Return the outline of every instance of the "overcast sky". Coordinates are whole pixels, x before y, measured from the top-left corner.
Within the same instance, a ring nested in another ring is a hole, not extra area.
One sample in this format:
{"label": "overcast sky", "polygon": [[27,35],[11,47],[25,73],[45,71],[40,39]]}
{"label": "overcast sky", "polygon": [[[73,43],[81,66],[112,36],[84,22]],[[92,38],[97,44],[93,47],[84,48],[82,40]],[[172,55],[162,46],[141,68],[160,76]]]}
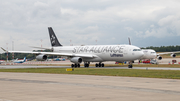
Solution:
{"label": "overcast sky", "polygon": [[71,45],[69,44],[78,45],[91,45],[96,44],[100,45],[111,44],[128,44],[128,37],[131,37],[132,44],[140,47],[157,46],[180,45],[180,0],[0,0],[0,46],[6,48],[7,48],[6,43],[8,43],[8,49],[12,51],[12,40],[14,43],[14,50],[33,50],[28,46],[41,46],[41,38],[42,40],[42,47],[50,47],[50,41],[47,27],[52,27],[62,45]]}

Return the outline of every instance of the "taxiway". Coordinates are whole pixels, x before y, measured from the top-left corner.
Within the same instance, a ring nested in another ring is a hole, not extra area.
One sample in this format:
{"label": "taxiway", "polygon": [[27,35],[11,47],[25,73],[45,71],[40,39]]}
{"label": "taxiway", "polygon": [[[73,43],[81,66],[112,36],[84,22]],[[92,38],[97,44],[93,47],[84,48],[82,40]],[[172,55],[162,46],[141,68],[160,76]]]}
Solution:
{"label": "taxiway", "polygon": [[84,75],[50,74],[28,73],[0,73],[0,101],[33,101],[31,100],[40,101],[121,101],[119,100],[126,101],[179,101],[180,97],[180,90],[179,83],[180,85],[180,80],[172,79],[143,78],[133,77],[124,77],[102,76]]}

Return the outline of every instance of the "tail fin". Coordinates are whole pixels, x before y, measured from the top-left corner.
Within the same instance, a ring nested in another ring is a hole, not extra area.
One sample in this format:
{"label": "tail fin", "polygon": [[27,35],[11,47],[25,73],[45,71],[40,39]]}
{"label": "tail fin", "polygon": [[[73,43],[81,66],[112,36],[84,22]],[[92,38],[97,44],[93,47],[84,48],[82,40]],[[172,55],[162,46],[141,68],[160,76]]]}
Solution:
{"label": "tail fin", "polygon": [[53,27],[48,27],[49,33],[51,44],[51,46],[62,46],[59,42],[52,28]]}
{"label": "tail fin", "polygon": [[24,57],[24,61],[22,62],[26,62],[26,57]]}
{"label": "tail fin", "polygon": [[131,41],[129,37],[128,36],[129,44],[130,45],[131,45]]}

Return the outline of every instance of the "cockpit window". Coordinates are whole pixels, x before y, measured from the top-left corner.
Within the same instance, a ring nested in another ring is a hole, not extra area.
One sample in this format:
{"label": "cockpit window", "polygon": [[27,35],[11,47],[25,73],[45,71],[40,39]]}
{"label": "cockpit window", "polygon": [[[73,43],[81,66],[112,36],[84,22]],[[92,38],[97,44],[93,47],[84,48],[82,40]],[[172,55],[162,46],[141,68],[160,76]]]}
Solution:
{"label": "cockpit window", "polygon": [[141,49],[133,49],[133,51],[141,51]]}

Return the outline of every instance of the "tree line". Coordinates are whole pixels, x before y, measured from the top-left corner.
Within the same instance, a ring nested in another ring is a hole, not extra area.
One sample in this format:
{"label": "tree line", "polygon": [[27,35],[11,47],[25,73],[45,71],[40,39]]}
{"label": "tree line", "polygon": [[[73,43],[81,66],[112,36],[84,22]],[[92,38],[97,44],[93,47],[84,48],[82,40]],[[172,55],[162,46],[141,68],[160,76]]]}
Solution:
{"label": "tree line", "polygon": [[167,52],[176,51],[180,51],[180,46],[176,45],[177,46],[163,46],[157,47],[149,46],[151,47],[141,48],[142,49],[152,49],[156,51],[157,52]]}

